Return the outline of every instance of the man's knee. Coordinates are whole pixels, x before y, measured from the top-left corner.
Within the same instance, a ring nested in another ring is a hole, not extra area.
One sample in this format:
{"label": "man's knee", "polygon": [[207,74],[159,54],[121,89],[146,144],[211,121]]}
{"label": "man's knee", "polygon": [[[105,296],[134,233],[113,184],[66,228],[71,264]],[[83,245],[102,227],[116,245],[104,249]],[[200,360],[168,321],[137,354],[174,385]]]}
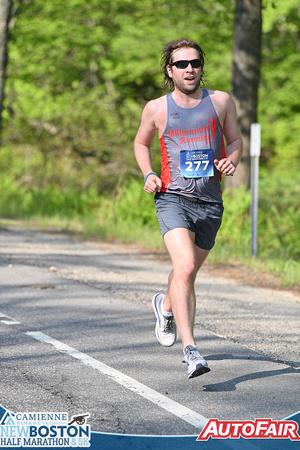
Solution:
{"label": "man's knee", "polygon": [[187,282],[194,281],[195,278],[197,273],[197,266],[196,262],[192,261],[186,261],[182,260],[176,269],[174,269],[174,275],[176,278],[180,278],[183,282]]}

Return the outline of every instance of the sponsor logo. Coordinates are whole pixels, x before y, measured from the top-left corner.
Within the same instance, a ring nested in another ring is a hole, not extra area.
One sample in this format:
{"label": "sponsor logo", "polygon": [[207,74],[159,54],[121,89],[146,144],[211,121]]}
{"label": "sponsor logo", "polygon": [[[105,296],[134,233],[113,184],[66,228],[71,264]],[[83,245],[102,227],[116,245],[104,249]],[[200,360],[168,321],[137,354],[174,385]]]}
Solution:
{"label": "sponsor logo", "polygon": [[90,417],[89,413],[74,415],[69,421],[68,413],[62,412],[33,412],[19,413],[13,414],[7,410],[0,422],[0,448],[11,447],[90,447],[90,425],[86,424],[86,420]]}
{"label": "sponsor logo", "polygon": [[300,440],[300,437],[298,431],[298,423],[294,421],[276,421],[269,419],[257,419],[254,421],[221,421],[217,419],[210,419],[198,437],[196,441],[207,441],[209,438],[214,439],[237,439],[241,438],[250,439],[281,439]]}

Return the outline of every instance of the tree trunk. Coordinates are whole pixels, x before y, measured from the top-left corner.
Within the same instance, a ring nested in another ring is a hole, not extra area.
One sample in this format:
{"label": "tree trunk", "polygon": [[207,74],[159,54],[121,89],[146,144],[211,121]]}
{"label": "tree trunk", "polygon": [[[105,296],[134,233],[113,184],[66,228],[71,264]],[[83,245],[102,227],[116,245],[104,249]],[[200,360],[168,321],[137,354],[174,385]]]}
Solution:
{"label": "tree trunk", "polygon": [[251,124],[257,122],[257,112],[258,90],[260,71],[260,57],[262,25],[261,0],[236,0],[236,7],[233,56],[232,77],[232,95],[236,104],[237,110],[237,118],[243,141],[243,155],[237,171],[233,177],[226,177],[225,184],[225,188],[235,189],[242,184],[246,185],[247,190],[250,186],[250,132]]}
{"label": "tree trunk", "polygon": [[0,137],[1,135],[1,131],[2,115],[4,94],[5,76],[7,60],[7,53],[8,31],[8,26],[9,22],[12,3],[11,0],[0,0]]}

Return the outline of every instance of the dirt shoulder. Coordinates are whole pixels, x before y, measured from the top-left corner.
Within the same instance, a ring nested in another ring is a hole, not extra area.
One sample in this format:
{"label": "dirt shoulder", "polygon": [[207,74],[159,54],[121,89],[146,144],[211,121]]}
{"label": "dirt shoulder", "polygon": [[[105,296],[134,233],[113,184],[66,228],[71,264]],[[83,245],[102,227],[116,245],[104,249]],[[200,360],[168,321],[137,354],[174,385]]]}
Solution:
{"label": "dirt shoulder", "polygon": [[290,292],[296,296],[300,296],[300,284],[293,286],[293,288],[285,288],[281,286],[276,278],[266,272],[256,271],[250,269],[243,266],[238,265],[227,265],[222,267],[218,266],[214,266],[208,263],[204,268],[212,275],[221,276],[238,282],[243,284],[247,284],[253,287],[259,287],[269,289],[274,289],[280,291]]}
{"label": "dirt shoulder", "polygon": [[[300,283],[290,288],[286,288],[281,285],[276,277],[266,272],[257,270],[253,270],[239,264],[215,265],[207,261],[201,269],[213,276],[223,277],[236,282],[254,287],[278,290],[288,292],[300,297]],[[124,244],[117,242],[105,240],[91,239],[87,239],[97,245],[110,245],[118,251],[121,247],[123,251],[136,252],[143,256],[154,255],[157,260],[167,264],[170,260],[167,251],[146,251],[137,245],[133,244]],[[52,227],[42,227],[33,221],[25,221],[10,219],[1,219],[0,226],[1,231],[1,222],[4,230],[7,229],[16,227],[21,229],[31,231],[55,233],[60,234],[65,234],[59,230]],[[69,236],[69,237],[80,241],[84,241],[80,234],[64,233]]]}

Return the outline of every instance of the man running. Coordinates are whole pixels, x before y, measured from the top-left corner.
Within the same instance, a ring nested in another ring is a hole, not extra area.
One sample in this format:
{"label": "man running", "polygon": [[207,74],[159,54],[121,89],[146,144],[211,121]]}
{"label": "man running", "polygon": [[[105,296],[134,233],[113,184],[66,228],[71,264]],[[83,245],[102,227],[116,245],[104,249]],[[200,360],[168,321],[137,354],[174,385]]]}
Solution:
{"label": "man running", "polygon": [[[220,183],[222,174],[229,176],[233,175],[240,160],[242,152],[242,142],[236,120],[236,108],[231,96],[225,92],[204,89],[203,76],[204,52],[196,42],[186,39],[180,39],[168,43],[163,50],[161,62],[165,85],[171,89],[171,93],[151,101],[145,106],[134,144],[135,157],[144,177],[144,190],[150,194],[155,193],[155,205],[162,235],[171,259],[173,268],[169,276],[167,292],[154,295],[152,303],[156,318],[156,337],[162,346],[171,346],[176,342],[177,329],[182,341],[184,357],[187,364],[188,378],[194,378],[209,371],[208,364],[198,351],[194,337],[194,328],[196,301],[194,285],[197,273],[214,245],[215,238],[222,221],[223,207]],[[161,172],[160,176],[153,172],[151,162],[150,145],[157,131],[161,147]],[[226,151],[223,136],[227,142]]]}

